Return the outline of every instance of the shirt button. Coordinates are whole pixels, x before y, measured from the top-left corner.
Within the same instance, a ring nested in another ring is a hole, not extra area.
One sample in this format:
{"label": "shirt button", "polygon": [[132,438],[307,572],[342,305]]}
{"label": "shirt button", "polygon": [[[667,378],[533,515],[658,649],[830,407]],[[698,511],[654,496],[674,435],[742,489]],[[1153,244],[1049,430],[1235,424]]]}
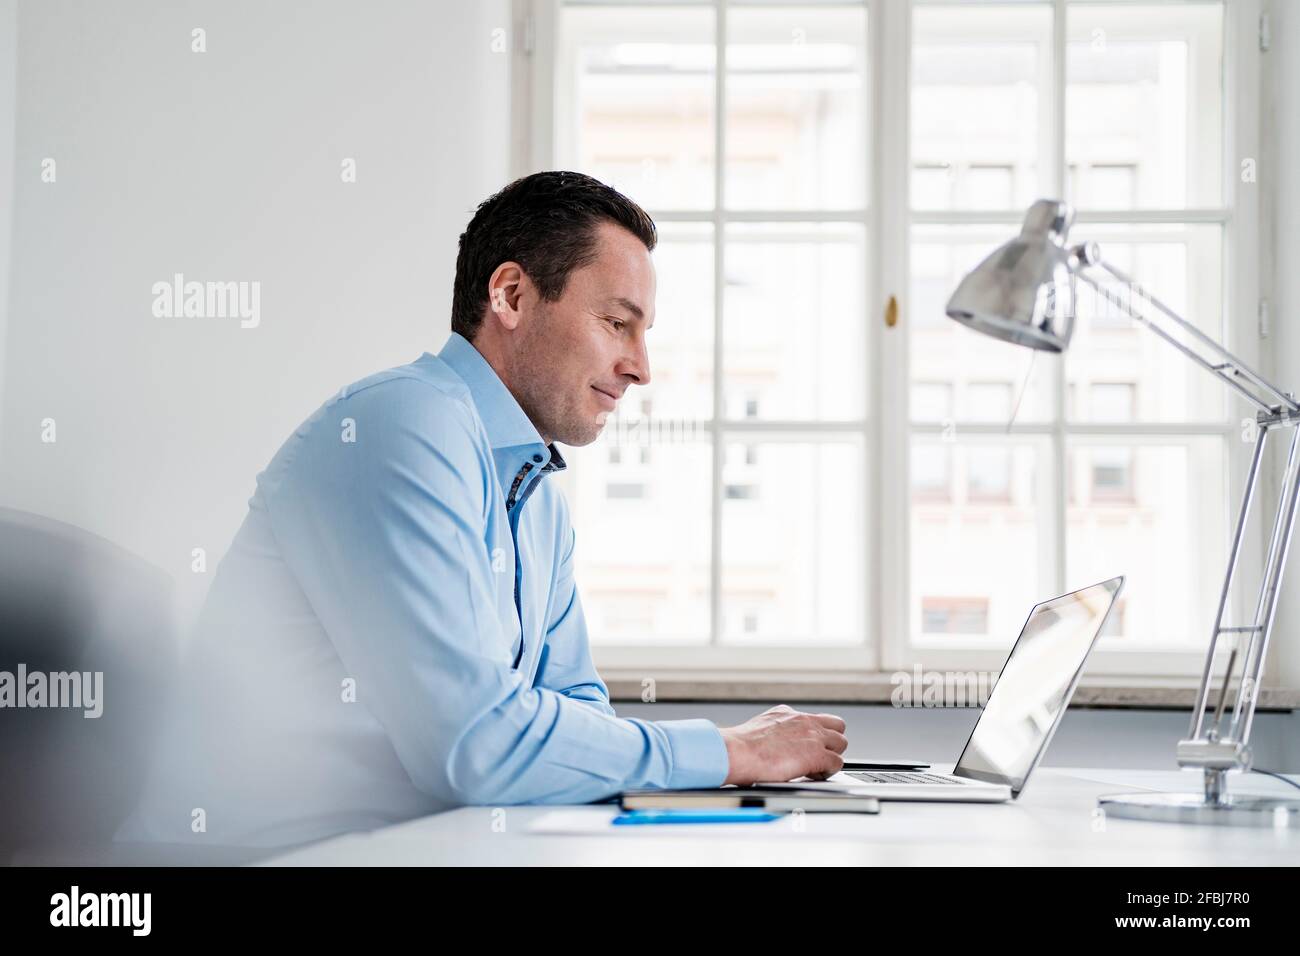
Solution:
{"label": "shirt button", "polygon": [[543,456],[540,454],[535,454],[532,456],[532,460],[537,463],[543,462]]}

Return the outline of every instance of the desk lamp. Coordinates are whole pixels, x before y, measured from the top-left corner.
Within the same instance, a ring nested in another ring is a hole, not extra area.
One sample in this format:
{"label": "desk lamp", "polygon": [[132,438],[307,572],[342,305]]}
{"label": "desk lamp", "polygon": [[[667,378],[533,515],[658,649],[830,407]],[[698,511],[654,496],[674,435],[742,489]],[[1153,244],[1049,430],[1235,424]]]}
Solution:
{"label": "desk lamp", "polygon": [[[1176,756],[1179,766],[1203,770],[1204,792],[1126,794],[1100,797],[1103,812],[1117,817],[1185,823],[1260,826],[1300,826],[1300,800],[1228,793],[1227,774],[1251,769],[1250,732],[1300,494],[1300,402],[1280,390],[1103,259],[1097,242],[1066,245],[1074,217],[1072,206],[1057,200],[1039,200],[1028,209],[1020,234],[993,252],[962,280],[946,306],[947,316],[990,337],[1057,354],[1068,348],[1075,323],[1076,281],[1085,283],[1127,315],[1142,324],[1241,395],[1257,409],[1254,448],[1200,686],[1187,738],[1177,743]],[[1267,440],[1274,430],[1294,427],[1253,619],[1240,625],[1225,625],[1225,613]],[[1231,652],[1215,704],[1210,701],[1214,659],[1221,639],[1231,641]],[[1107,275],[1124,289],[1124,296],[1102,285]],[[1137,309],[1136,299],[1150,308]]]}

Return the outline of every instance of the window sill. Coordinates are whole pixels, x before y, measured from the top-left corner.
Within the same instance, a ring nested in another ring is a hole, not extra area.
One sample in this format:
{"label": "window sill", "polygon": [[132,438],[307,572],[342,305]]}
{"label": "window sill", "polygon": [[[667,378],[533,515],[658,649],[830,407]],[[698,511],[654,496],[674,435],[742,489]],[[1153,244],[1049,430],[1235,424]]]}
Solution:
{"label": "window sill", "polygon": [[[797,675],[759,672],[695,672],[666,672],[654,675],[654,701],[659,702],[833,703],[875,705],[888,705],[897,686],[889,674],[802,673]],[[1183,679],[1146,677],[1109,677],[1082,678],[1072,698],[1071,707],[1181,710],[1192,711],[1200,683]],[[602,673],[613,703],[643,703],[644,670],[636,673],[609,668]],[[1264,688],[1256,710],[1285,712],[1300,708],[1300,689]]]}

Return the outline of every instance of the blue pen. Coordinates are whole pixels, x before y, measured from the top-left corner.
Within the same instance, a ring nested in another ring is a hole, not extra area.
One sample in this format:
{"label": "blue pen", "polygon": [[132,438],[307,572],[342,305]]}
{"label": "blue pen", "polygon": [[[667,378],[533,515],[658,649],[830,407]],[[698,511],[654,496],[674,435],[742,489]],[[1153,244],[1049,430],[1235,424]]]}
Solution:
{"label": "blue pen", "polygon": [[613,825],[667,824],[702,823],[765,822],[779,819],[781,815],[769,812],[761,808],[713,809],[665,809],[628,811],[612,819]]}

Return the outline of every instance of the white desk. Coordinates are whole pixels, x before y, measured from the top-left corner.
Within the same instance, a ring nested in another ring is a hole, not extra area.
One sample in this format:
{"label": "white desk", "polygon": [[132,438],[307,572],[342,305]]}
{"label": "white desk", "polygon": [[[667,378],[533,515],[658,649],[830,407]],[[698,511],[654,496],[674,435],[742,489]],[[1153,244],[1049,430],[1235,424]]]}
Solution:
{"label": "white desk", "polygon": [[[589,835],[529,833],[527,827],[541,816],[562,810],[602,822],[618,811],[611,804],[559,809],[551,806],[462,808],[369,832],[343,836],[265,860],[261,865],[873,865],[1216,865],[1300,865],[1300,831],[1227,827],[1202,827],[1101,818],[1094,813],[1097,795],[1135,790],[1196,790],[1200,777],[1194,772],[1040,768],[1019,800],[1007,804],[883,803],[880,815],[813,814],[761,824],[676,825],[617,828]],[[1265,775],[1232,776],[1231,791],[1300,796],[1299,791]]]}

